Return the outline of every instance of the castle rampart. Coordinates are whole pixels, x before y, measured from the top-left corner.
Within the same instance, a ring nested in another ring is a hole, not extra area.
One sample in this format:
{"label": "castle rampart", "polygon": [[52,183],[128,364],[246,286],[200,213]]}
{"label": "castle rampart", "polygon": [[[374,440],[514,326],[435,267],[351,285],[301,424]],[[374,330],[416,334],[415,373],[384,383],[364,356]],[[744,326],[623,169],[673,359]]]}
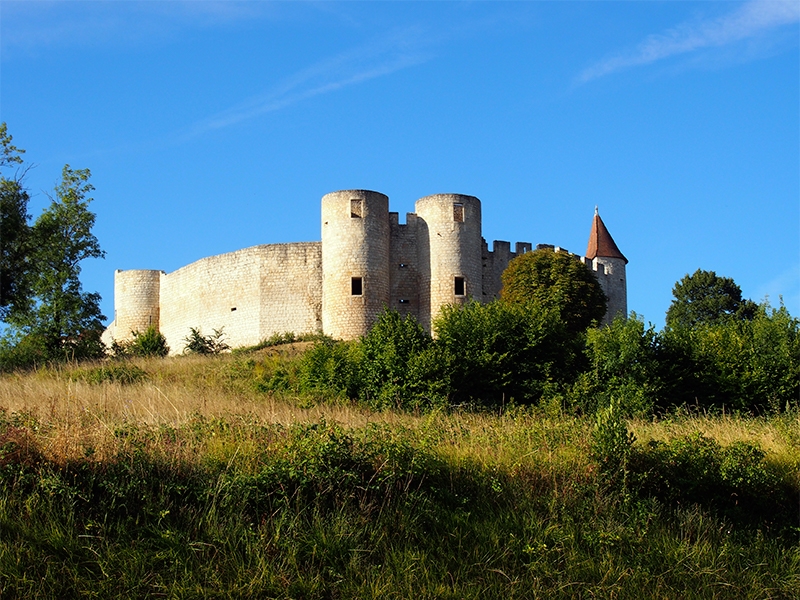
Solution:
{"label": "castle rampart", "polygon": [[[257,246],[199,260],[169,274],[155,270],[128,270],[115,272],[115,319],[103,335],[104,342],[130,339],[133,332],[155,326],[164,334],[173,353],[181,352],[192,327],[206,335],[223,328],[230,347],[254,345],[276,333],[321,331],[336,338],[351,339],[366,333],[384,308],[395,309],[402,315],[413,315],[428,332],[443,304],[464,304],[471,298],[485,302],[500,297],[502,273],[513,258],[531,250],[531,243],[517,242],[512,253],[510,242],[494,241],[491,252],[481,234],[481,203],[477,197],[455,194],[437,194],[419,199],[403,225],[396,213],[390,213],[388,196],[369,190],[344,190],[324,195],[321,205],[322,241]],[[627,310],[625,260],[596,214],[587,257],[575,257],[594,270],[610,302],[606,321]]]}

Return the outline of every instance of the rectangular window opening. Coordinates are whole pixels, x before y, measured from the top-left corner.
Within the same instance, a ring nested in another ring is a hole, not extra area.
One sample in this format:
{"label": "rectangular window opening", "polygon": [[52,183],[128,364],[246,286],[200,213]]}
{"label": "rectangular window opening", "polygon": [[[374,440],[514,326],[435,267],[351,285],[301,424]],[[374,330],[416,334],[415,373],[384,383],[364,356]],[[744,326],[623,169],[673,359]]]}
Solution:
{"label": "rectangular window opening", "polygon": [[363,295],[363,279],[360,277],[352,277],[351,280],[351,295],[355,296],[359,296]]}
{"label": "rectangular window opening", "polygon": [[462,277],[455,277],[454,292],[456,296],[465,296],[465,279]]}
{"label": "rectangular window opening", "polygon": [[351,218],[363,218],[363,207],[361,199],[351,199],[350,203],[351,207]]}
{"label": "rectangular window opening", "polygon": [[464,222],[464,203],[453,203],[453,216],[455,222]]}

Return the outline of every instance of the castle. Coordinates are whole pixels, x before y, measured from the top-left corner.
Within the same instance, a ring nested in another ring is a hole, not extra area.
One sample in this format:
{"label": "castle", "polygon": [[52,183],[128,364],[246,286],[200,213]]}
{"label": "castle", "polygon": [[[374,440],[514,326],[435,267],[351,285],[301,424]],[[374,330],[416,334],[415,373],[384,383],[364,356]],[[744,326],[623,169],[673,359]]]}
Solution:
{"label": "castle", "polygon": [[[116,270],[114,285],[114,319],[102,336],[105,342],[130,339],[133,333],[154,326],[160,330],[174,354],[181,351],[191,327],[199,329],[204,335],[223,328],[230,347],[253,345],[279,332],[321,332],[338,339],[352,339],[365,334],[385,307],[414,316],[427,331],[444,304],[462,304],[471,299],[487,302],[499,297],[502,273],[512,258],[532,250],[531,243],[517,242],[512,252],[510,242],[494,241],[490,251],[481,233],[481,200],[469,195],[437,194],[419,199],[403,225],[399,223],[398,213],[390,212],[388,196],[368,190],[345,190],[324,195],[321,208],[322,242],[261,245],[198,260],[169,274],[159,270]],[[605,323],[618,314],[627,314],[626,261],[596,211],[585,257],[575,257],[593,270],[609,300]]]}

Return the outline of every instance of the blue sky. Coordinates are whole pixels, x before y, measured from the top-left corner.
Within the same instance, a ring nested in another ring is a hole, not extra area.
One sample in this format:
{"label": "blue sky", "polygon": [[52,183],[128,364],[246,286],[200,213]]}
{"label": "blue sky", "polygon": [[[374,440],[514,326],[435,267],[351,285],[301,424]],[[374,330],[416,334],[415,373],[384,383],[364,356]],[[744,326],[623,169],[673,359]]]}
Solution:
{"label": "blue sky", "polygon": [[64,164],[92,170],[97,237],[108,256],[84,264],[83,287],[102,294],[104,315],[113,316],[113,270],[145,267],[172,271],[200,258],[258,244],[320,240],[319,200],[326,192],[362,187],[384,192],[403,221],[418,197],[441,192],[469,193],[482,199],[484,238],[554,244],[584,254],[595,205],[628,260],[629,308],[661,328],[675,281],[701,267],[735,279],[746,297],[778,304],[780,295],[793,315],[800,316],[800,2],[404,2],[400,3],[144,2],[3,2],[0,6],[0,116],[34,168],[27,174],[34,216],[43,208]]}

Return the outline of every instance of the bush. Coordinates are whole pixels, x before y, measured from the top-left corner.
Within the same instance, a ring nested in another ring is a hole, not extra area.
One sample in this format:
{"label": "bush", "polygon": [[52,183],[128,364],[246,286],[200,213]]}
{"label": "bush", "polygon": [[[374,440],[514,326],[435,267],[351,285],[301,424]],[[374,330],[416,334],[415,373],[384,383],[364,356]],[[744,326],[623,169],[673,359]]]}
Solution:
{"label": "bush", "polygon": [[682,404],[722,407],[755,413],[776,412],[796,404],[800,395],[800,321],[790,316],[784,306],[774,310],[764,303],[752,320],[728,319],[691,328],[667,328],[664,333],[660,353],[661,379],[666,383],[665,394],[675,404]]}
{"label": "bush", "polygon": [[184,340],[186,344],[183,350],[184,354],[191,354],[216,355],[231,348],[223,339],[225,335],[223,331],[224,328],[214,329],[212,334],[208,336],[203,336],[198,328],[190,328],[190,334]]}
{"label": "bush", "polygon": [[359,366],[360,384],[360,396],[374,406],[404,406],[425,395],[426,389],[425,373],[420,369],[421,363],[412,366],[418,356],[431,345],[432,339],[412,316],[402,318],[398,312],[386,310],[380,316],[378,320],[360,342]]}
{"label": "bush", "polygon": [[658,364],[658,337],[652,326],[646,329],[642,319],[633,312],[628,319],[618,315],[609,326],[589,329],[586,334],[585,353],[589,363],[589,370],[581,374],[571,392],[573,406],[589,414],[616,402],[617,409],[625,416],[643,416],[651,414],[662,387],[660,380]]}
{"label": "bush", "polygon": [[546,390],[573,380],[577,376],[579,368],[581,336],[570,333],[554,309],[544,309],[534,304],[513,304],[498,302],[483,304],[473,302],[462,307],[445,306],[434,324],[436,341],[451,400],[457,402],[476,400],[486,404],[496,404],[513,399],[520,402],[536,402]]}
{"label": "bush", "polygon": [[118,342],[115,340],[112,346],[112,352],[115,357],[137,356],[138,357],[163,357],[168,355],[169,351],[165,336],[159,332],[155,326],[151,326],[143,332],[136,331],[132,332],[133,339],[126,342]]}

